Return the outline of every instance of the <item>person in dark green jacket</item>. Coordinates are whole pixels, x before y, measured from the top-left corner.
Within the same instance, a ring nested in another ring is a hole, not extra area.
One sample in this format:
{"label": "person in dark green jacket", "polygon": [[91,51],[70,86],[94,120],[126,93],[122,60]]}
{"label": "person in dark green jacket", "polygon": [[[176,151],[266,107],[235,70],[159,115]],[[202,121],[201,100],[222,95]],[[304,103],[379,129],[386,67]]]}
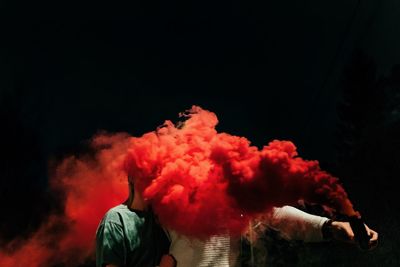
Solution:
{"label": "person in dark green jacket", "polygon": [[172,267],[176,266],[176,261],[169,253],[170,240],[168,232],[161,227],[151,209],[143,199],[142,195],[134,186],[132,179],[128,179],[129,183],[130,192],[128,200],[124,203],[110,209],[105,215],[99,225],[96,234],[96,263],[97,267],[157,267]]}

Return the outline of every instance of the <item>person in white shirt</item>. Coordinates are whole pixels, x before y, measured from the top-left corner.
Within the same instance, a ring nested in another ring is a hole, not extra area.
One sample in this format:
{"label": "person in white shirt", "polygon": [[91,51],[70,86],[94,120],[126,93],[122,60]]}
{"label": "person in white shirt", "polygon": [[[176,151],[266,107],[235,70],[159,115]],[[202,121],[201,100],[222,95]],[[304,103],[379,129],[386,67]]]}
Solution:
{"label": "person in white shirt", "polygon": [[[251,243],[255,237],[254,232],[267,227],[279,232],[282,238],[289,240],[301,240],[305,242],[320,242],[331,239],[356,244],[353,231],[348,222],[333,221],[328,218],[310,214],[290,206],[283,206],[285,207],[275,208],[268,214],[262,217],[250,227],[247,237]],[[177,267],[227,267],[238,266],[238,260],[240,239],[231,238],[229,234],[223,235],[213,236],[204,241],[187,237],[171,230],[171,241],[170,252],[175,258],[177,262]],[[369,245],[370,250],[376,247],[378,239],[378,233],[364,225],[370,238]]]}

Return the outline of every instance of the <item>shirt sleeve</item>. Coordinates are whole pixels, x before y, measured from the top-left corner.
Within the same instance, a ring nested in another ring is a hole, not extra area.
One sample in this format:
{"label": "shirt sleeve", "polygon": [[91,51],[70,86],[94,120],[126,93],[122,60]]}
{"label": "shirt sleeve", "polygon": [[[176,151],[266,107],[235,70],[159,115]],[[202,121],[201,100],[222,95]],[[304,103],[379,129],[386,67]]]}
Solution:
{"label": "shirt sleeve", "polygon": [[126,248],[124,240],[125,240],[124,234],[123,227],[114,222],[105,221],[100,224],[97,230],[96,235],[96,267],[102,267],[108,264],[114,264],[118,266],[125,266],[126,258]]}
{"label": "shirt sleeve", "polygon": [[267,218],[266,222],[269,227],[279,232],[284,239],[291,240],[302,240],[306,242],[318,242],[323,241],[322,231],[322,227],[324,223],[328,220],[328,218],[309,214],[293,207],[289,206],[285,206],[280,208],[274,208]]}

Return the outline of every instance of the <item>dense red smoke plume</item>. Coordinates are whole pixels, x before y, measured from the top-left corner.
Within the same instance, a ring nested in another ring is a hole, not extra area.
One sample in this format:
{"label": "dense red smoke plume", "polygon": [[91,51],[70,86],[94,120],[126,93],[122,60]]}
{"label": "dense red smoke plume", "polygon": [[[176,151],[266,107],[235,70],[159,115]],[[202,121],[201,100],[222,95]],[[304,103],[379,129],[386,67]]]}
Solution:
{"label": "dense red smoke plume", "polygon": [[[93,145],[97,152],[94,157],[69,157],[58,165],[52,178],[52,187],[64,191],[66,198],[64,216],[53,216],[43,227],[21,246],[5,249],[0,252],[0,266],[50,266],[56,263],[64,263],[68,266],[74,266],[93,254],[95,231],[101,218],[108,209],[124,201],[127,196],[127,176],[129,175],[165,226],[187,235],[200,238],[215,234],[228,232],[238,235],[243,232],[251,219],[269,211],[272,207],[296,203],[298,199],[320,204],[347,215],[356,215],[346,193],[335,178],[320,169],[317,161],[307,161],[298,157],[295,146],[289,141],[273,141],[260,150],[254,146],[245,138],[217,132],[215,127],[219,121],[215,114],[195,106],[181,116],[187,117],[185,122],[176,126],[168,120],[155,131],[147,133],[140,137],[131,137],[125,134],[107,135],[99,135],[94,138]],[[58,225],[64,226],[60,234],[54,235],[51,230]]]}
{"label": "dense red smoke plume", "polygon": [[191,236],[201,237],[228,231],[232,234],[240,234],[248,224],[248,220],[268,211],[274,206],[281,206],[285,204],[294,204],[300,199],[325,205],[344,214],[351,215],[355,213],[345,191],[334,177],[321,170],[317,161],[306,161],[297,156],[296,147],[289,141],[272,141],[260,151],[245,138],[217,132],[214,127],[219,123],[215,114],[198,107],[194,107],[184,115],[189,118],[178,128],[169,121],[156,131],[132,140],[125,162],[125,169],[144,193],[143,195],[151,204],[163,224]]}

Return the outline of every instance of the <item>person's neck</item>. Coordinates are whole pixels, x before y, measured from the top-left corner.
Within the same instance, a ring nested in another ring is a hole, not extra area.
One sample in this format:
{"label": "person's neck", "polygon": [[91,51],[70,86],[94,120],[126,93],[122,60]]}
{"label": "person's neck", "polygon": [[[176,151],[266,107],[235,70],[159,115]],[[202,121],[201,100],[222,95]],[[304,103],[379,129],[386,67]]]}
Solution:
{"label": "person's neck", "polygon": [[136,198],[134,198],[134,199],[131,203],[130,208],[133,209],[143,211],[147,211],[148,209],[148,205],[142,200],[140,200]]}
{"label": "person's neck", "polygon": [[130,203],[130,204],[129,208],[142,211],[147,211],[148,209],[148,205],[144,200],[140,193],[135,190],[134,196],[133,199]]}

